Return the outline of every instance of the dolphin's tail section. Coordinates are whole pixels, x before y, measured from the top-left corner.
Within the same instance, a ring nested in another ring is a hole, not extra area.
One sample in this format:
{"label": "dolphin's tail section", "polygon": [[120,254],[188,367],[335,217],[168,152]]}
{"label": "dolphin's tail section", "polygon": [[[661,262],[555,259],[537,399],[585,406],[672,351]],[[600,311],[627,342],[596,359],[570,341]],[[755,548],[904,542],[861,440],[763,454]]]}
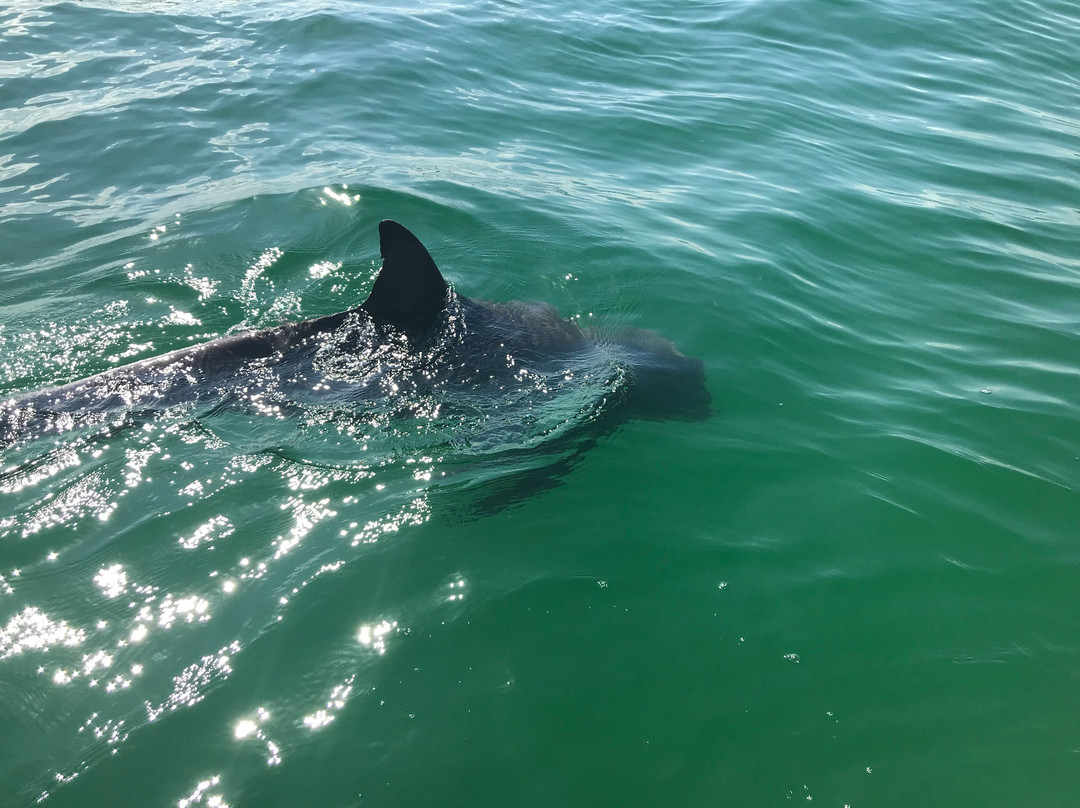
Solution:
{"label": "dolphin's tail section", "polygon": [[384,220],[379,224],[380,244],[383,266],[367,299],[360,307],[378,322],[390,324],[404,331],[423,331],[428,329],[446,306],[448,285],[425,247],[406,227],[392,220]]}

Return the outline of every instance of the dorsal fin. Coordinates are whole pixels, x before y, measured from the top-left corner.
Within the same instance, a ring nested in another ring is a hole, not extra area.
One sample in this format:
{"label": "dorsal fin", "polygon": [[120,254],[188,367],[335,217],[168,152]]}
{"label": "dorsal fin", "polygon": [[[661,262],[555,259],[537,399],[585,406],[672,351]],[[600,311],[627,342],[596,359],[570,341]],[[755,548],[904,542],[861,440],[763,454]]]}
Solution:
{"label": "dorsal fin", "polygon": [[366,301],[360,306],[376,321],[389,324],[406,331],[427,330],[446,305],[448,286],[424,245],[404,226],[392,220],[384,220],[379,224],[380,244],[383,266]]}

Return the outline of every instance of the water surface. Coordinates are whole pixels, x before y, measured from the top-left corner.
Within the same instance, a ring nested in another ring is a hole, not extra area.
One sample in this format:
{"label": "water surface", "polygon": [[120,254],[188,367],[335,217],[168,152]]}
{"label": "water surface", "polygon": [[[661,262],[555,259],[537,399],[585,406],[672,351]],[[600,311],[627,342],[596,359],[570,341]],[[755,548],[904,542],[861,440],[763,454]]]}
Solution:
{"label": "water surface", "polygon": [[[416,418],[351,431],[333,418],[279,418],[247,412],[194,413],[14,447],[0,457],[0,775],[7,805],[552,805],[1062,805],[1074,801],[1078,758],[1080,526],[1080,14],[1069,2],[857,3],[826,0],[620,5],[554,1],[526,4],[13,3],[0,12],[0,394],[13,396],[222,335],[345,310],[363,300],[379,265],[376,222],[393,217],[416,231],[461,293],[493,300],[544,300],[588,327],[654,329],[704,364],[715,413],[708,420],[592,418],[530,446],[443,441]],[[547,414],[557,422],[597,399],[587,395]]]}

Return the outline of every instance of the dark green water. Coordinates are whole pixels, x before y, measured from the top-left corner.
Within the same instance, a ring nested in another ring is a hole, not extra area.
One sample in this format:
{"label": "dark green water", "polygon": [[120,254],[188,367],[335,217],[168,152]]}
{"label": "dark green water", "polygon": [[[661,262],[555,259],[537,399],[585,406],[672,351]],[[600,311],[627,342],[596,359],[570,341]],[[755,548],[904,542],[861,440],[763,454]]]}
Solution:
{"label": "dark green water", "polygon": [[785,1],[661,4],[552,1],[526,4],[15,3],[0,10],[0,393],[13,396],[228,333],[341,311],[362,300],[378,267],[377,221],[394,217],[418,232],[461,293],[497,300],[545,300],[587,324],[652,328],[704,362],[715,413],[707,420],[618,420],[515,446],[434,446],[418,421],[388,421],[365,439],[320,421],[236,413],[181,413],[128,428],[21,444],[0,458],[0,804],[71,806],[749,806],[1074,805],[1080,780],[1080,10],[1070,2]]}

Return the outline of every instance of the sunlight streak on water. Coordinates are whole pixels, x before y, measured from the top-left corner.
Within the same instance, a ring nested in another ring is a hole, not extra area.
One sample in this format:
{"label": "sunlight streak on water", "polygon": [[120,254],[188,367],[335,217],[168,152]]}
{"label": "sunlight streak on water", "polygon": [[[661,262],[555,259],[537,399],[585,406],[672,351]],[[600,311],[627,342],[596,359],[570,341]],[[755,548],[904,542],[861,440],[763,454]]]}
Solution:
{"label": "sunlight streak on water", "polygon": [[209,686],[228,677],[232,673],[231,656],[239,653],[241,649],[240,643],[234,641],[213,654],[202,657],[199,661],[187,667],[173,679],[173,689],[167,698],[159,704],[145,703],[148,721],[155,721],[167,712],[171,712],[185,706],[190,707],[203,699]]}
{"label": "sunlight streak on water", "polygon": [[22,612],[11,618],[0,632],[0,659],[20,654],[31,649],[46,649],[56,646],[71,647],[81,645],[86,639],[85,631],[71,627],[64,621],[54,621],[35,607],[28,606]]}
{"label": "sunlight streak on water", "polygon": [[189,795],[180,799],[177,803],[177,808],[191,808],[202,805],[208,808],[229,808],[229,804],[224,799],[220,792],[212,792],[211,789],[216,789],[221,781],[221,775],[215,775],[207,779],[200,781]]}
{"label": "sunlight streak on water", "polygon": [[330,693],[324,707],[319,709],[303,718],[303,724],[310,730],[316,730],[326,726],[334,720],[335,714],[344,708],[352,691],[356,675],[351,675],[343,683],[334,687]]}

